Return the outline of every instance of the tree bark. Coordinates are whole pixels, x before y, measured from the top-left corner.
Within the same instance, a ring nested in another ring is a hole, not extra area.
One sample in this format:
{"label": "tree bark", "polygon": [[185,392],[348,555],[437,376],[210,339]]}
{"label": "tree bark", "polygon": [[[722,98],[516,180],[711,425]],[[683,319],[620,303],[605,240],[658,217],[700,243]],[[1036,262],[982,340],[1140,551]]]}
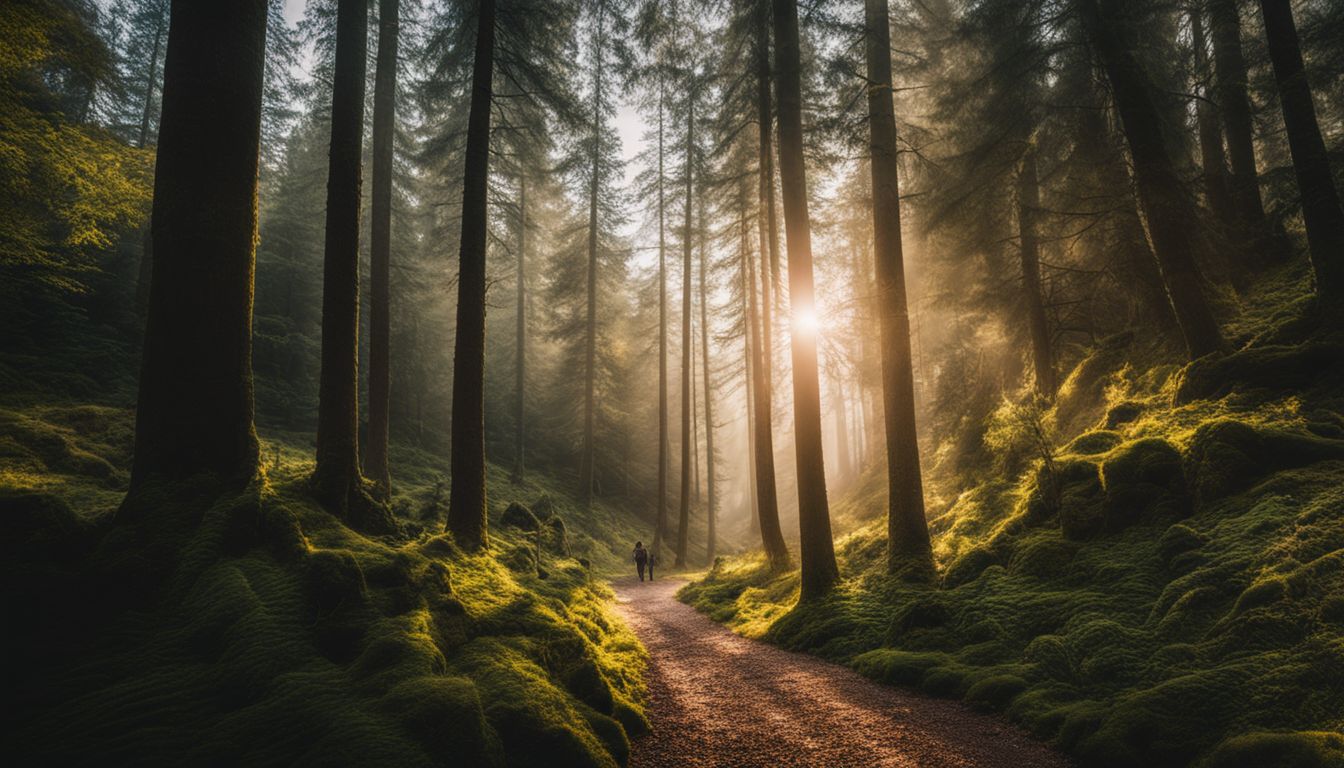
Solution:
{"label": "tree bark", "polygon": [[658,127],[658,201],[659,263],[658,281],[659,291],[659,378],[658,493],[653,550],[654,556],[661,556],[661,545],[666,534],[666,518],[668,506],[668,466],[670,450],[668,403],[668,351],[667,254],[665,232],[665,168],[664,123],[665,77],[660,73]]}
{"label": "tree bark", "polygon": [[259,474],[259,443],[255,432],[251,352],[261,106],[267,12],[264,0],[243,0],[225,5],[176,0],[172,9],[165,67],[163,105],[157,155],[152,221],[153,261],[139,390],[130,495],[118,517],[131,514],[132,500],[145,486],[209,474],[226,487],[242,487]]}
{"label": "tree bark", "polygon": [[1329,159],[1316,116],[1291,7],[1289,0],[1260,0],[1269,50],[1274,70],[1292,157],[1302,202],[1303,215],[1318,293],[1324,305],[1338,309],[1344,301],[1344,211],[1330,172]]}
{"label": "tree bark", "polygon": [[514,400],[515,452],[512,480],[515,484],[522,483],[525,463],[525,437],[526,329],[526,268],[527,220],[526,173],[519,175],[519,230],[516,275],[515,384]]}
{"label": "tree bark", "polygon": [[160,13],[157,19],[153,47],[148,69],[141,123],[139,129],[137,145],[141,149],[147,146],[149,127],[152,115],[153,95],[157,84],[158,74],[158,63],[165,23],[164,15]]}
{"label": "tree bark", "polygon": [[838,467],[837,476],[842,486],[846,484],[852,476],[852,464],[851,449],[845,391],[841,377],[837,375],[834,379],[835,395],[835,406],[834,410],[836,434]]}
{"label": "tree bark", "polygon": [[699,287],[701,339],[701,365],[703,377],[705,437],[706,448],[705,459],[706,473],[708,542],[707,547],[707,562],[713,563],[715,548],[717,506],[714,445],[714,423],[712,394],[713,388],[709,352],[707,270],[708,269],[704,202],[702,197],[699,204]]}
{"label": "tree bark", "polygon": [[829,593],[839,577],[831,531],[824,467],[816,332],[809,319],[815,317],[813,269],[802,130],[801,55],[796,0],[773,0],[776,88],[778,103],[780,151],[780,172],[787,238],[790,303],[793,321],[791,349],[800,534],[801,598],[812,599]]}
{"label": "tree bark", "polygon": [[388,462],[390,393],[390,268],[392,181],[394,157],[397,63],[399,28],[399,0],[379,0],[379,29],[373,113],[372,198],[370,256],[369,412],[364,464],[365,473],[378,487],[384,499],[390,497],[391,489]]}
{"label": "tree bark", "polygon": [[1222,335],[1204,294],[1204,281],[1193,255],[1203,245],[1192,222],[1198,221],[1196,206],[1184,189],[1162,135],[1160,118],[1152,81],[1134,55],[1123,34],[1120,15],[1114,9],[1115,0],[1078,0],[1089,33],[1112,87],[1113,96],[1133,162],[1136,186],[1159,268],[1190,359],[1223,349]]}
{"label": "tree bark", "polygon": [[327,195],[323,280],[321,360],[316,465],[312,480],[313,494],[322,504],[352,527],[371,532],[388,532],[396,528],[388,508],[373,502],[365,488],[359,460],[358,366],[359,300],[359,232],[363,122],[366,70],[367,4],[359,0],[340,0],[338,7]]}
{"label": "tree bark", "polygon": [[1017,177],[1017,212],[1024,300],[1026,304],[1032,344],[1036,391],[1042,398],[1053,399],[1057,386],[1051,338],[1045,309],[1040,265],[1039,240],[1036,225],[1036,217],[1040,207],[1035,148],[1030,146],[1021,159]]}
{"label": "tree bark", "polygon": [[754,271],[751,280],[753,350],[755,463],[757,484],[759,525],[764,549],[772,568],[781,570],[789,568],[790,558],[779,519],[773,439],[773,305],[771,291],[778,283],[778,267],[780,260],[774,188],[773,112],[771,94],[771,69],[769,52],[770,8],[767,0],[754,0],[756,4],[756,26],[755,39],[758,134],[758,214],[761,302],[756,304]]}
{"label": "tree bark", "polygon": [[496,8],[494,0],[479,0],[471,101],[466,144],[459,265],[459,290],[454,360],[451,442],[451,483],[447,529],[461,546],[472,548],[486,545],[488,536],[484,431],[484,368],[488,174]]}
{"label": "tree bark", "polygon": [[600,188],[600,180],[602,125],[603,13],[604,7],[599,2],[597,24],[597,48],[594,72],[593,137],[593,152],[589,196],[587,287],[585,358],[585,388],[584,433],[580,471],[580,498],[585,507],[591,504],[594,484],[596,353],[598,243],[598,199]]}
{"label": "tree bark", "polygon": [[1242,50],[1239,11],[1236,0],[1210,0],[1209,9],[1214,48],[1218,103],[1225,125],[1231,168],[1229,180],[1230,191],[1241,221],[1241,235],[1251,241],[1260,241],[1261,247],[1268,231],[1258,177],[1253,140],[1252,114],[1247,88],[1247,67]]}
{"label": "tree bark", "polygon": [[1196,98],[1196,115],[1200,146],[1203,185],[1207,203],[1217,219],[1226,231],[1233,232],[1237,225],[1237,212],[1231,196],[1222,133],[1217,109],[1209,98],[1209,63],[1201,9],[1194,7],[1189,10],[1189,15],[1195,59],[1196,76],[1200,84],[1200,92]]}
{"label": "tree bark", "polygon": [[887,0],[866,0],[868,93],[874,233],[875,273],[882,352],[881,356],[889,497],[888,516],[888,566],[891,573],[909,565],[931,566],[931,547],[925,516],[915,416],[913,366],[901,237],[896,135],[894,117],[888,11]]}
{"label": "tree bark", "polygon": [[[774,462],[773,431],[771,421],[772,404],[763,351],[762,325],[767,322],[758,305],[754,264],[748,252],[745,256],[747,273],[748,299],[748,322],[750,327],[754,394],[752,405],[754,438],[753,465],[756,484],[758,525],[762,540],[762,545],[772,569],[777,571],[787,569],[790,564],[790,556],[783,537],[779,514]],[[769,284],[768,265],[765,264],[766,244],[763,235],[760,242],[762,258],[760,282],[763,287]]]}
{"label": "tree bark", "polygon": [[690,509],[692,497],[693,450],[692,431],[693,412],[692,389],[692,220],[694,136],[694,88],[688,96],[688,107],[685,167],[685,199],[683,241],[682,339],[681,382],[681,441],[682,455],[680,501],[675,566],[685,567],[688,543]]}

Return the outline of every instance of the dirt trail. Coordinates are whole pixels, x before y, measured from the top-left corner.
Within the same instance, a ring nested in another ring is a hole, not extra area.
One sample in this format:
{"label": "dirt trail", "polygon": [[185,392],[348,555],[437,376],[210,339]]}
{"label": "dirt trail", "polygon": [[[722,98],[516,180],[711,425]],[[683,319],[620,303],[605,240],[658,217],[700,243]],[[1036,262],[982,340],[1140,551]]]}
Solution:
{"label": "dirt trail", "polygon": [[682,582],[670,579],[647,583],[624,581],[615,583],[619,608],[651,655],[649,716],[654,732],[635,741],[630,764],[633,768],[790,766],[938,768],[970,766],[994,768],[1062,768],[1070,764],[1061,756],[998,718],[972,712],[959,703],[928,698],[875,683],[844,667],[737,636],[674,598]]}

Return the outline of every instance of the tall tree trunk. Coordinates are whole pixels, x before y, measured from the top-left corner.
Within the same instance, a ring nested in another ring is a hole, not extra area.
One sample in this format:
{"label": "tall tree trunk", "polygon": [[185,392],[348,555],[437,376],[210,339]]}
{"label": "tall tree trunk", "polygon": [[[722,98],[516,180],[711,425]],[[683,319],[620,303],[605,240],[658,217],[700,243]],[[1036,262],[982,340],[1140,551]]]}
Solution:
{"label": "tall tree trunk", "polygon": [[157,17],[151,58],[149,62],[141,121],[138,136],[137,147],[142,148],[147,147],[149,128],[152,116],[153,96],[157,85],[159,60],[163,33],[165,32],[165,19],[162,12]]}
{"label": "tall tree trunk", "polygon": [[1200,92],[1196,99],[1196,114],[1201,156],[1203,186],[1207,202],[1214,215],[1226,231],[1231,232],[1236,227],[1237,217],[1236,209],[1231,196],[1221,127],[1219,123],[1218,111],[1209,98],[1209,63],[1201,10],[1197,6],[1188,10],[1195,58],[1196,77],[1200,86]]}
{"label": "tall tree trunk", "polygon": [[[777,571],[788,569],[790,562],[789,553],[783,537],[779,515],[775,473],[771,398],[763,348],[762,326],[768,322],[757,301],[756,276],[752,257],[747,253],[744,257],[746,261],[748,296],[748,318],[751,340],[754,395],[752,405],[754,438],[753,465],[756,484],[758,523],[763,549],[772,568]],[[765,262],[768,249],[763,234],[760,241],[761,262],[760,283],[763,287],[769,284],[768,266]]]}
{"label": "tall tree trunk", "polygon": [[835,406],[834,410],[837,446],[838,468],[837,476],[843,486],[852,476],[852,466],[851,449],[845,391],[841,377],[837,375],[834,380],[835,392]]}
{"label": "tall tree trunk", "polygon": [[515,453],[512,477],[514,484],[522,483],[525,461],[525,437],[526,327],[526,266],[527,222],[526,173],[519,175],[519,227],[517,259],[515,367],[514,415],[515,426]]}
{"label": "tall tree trunk", "polygon": [[694,136],[694,87],[688,97],[688,115],[685,164],[685,204],[683,238],[682,344],[681,377],[681,423],[682,457],[681,488],[675,566],[685,567],[688,542],[690,509],[692,497],[693,451],[692,428],[693,417],[692,384],[692,223]]}
{"label": "tall tree trunk", "polygon": [[1115,0],[1078,0],[1088,31],[1107,73],[1133,162],[1135,182],[1160,271],[1190,359],[1223,349],[1222,335],[1204,294],[1204,281],[1193,255],[1203,245],[1192,223],[1198,219],[1194,202],[1186,193],[1164,141],[1153,84],[1126,41],[1122,25],[1122,15],[1114,11]]}
{"label": "tall tree trunk", "polygon": [[395,523],[387,507],[374,503],[366,491],[359,461],[358,367],[359,300],[359,233],[363,120],[366,76],[367,4],[361,0],[340,0],[338,7],[325,234],[322,311],[322,333],[316,463],[311,485],[318,501],[353,527],[374,533],[395,530]]}
{"label": "tall tree trunk", "polygon": [[138,399],[130,495],[118,516],[131,516],[138,491],[152,484],[211,474],[225,486],[242,487],[259,472],[259,443],[255,432],[251,350],[261,106],[267,12],[265,0],[248,0],[224,5],[177,0],[171,14],[152,216],[153,264]]}
{"label": "tall tree trunk", "polygon": [[749,273],[750,243],[750,229],[748,225],[748,193],[745,175],[739,184],[738,193],[738,206],[740,237],[739,244],[739,267],[743,331],[744,397],[746,401],[746,428],[749,489],[748,508],[751,529],[759,527],[759,514],[757,473],[754,462],[755,453],[754,408],[755,399],[754,388],[752,332],[754,322],[747,296],[754,286]]}
{"label": "tall tree trunk", "polygon": [[810,599],[829,593],[839,577],[830,525],[822,441],[816,325],[808,320],[815,317],[813,270],[802,130],[801,57],[796,0],[773,0],[776,88],[778,103],[780,151],[780,172],[786,229],[790,299],[792,316],[791,349],[800,534],[801,598]]}
{"label": "tall tree trunk", "polygon": [[599,2],[597,24],[597,47],[594,71],[593,114],[593,152],[589,194],[588,251],[587,258],[586,295],[585,385],[584,432],[580,471],[580,497],[585,507],[591,504],[594,484],[596,353],[598,242],[598,201],[600,186],[602,124],[603,26],[604,22],[603,7]]}
{"label": "tall tree trunk", "polygon": [[[1247,67],[1242,50],[1239,14],[1237,0],[1210,0],[1209,9],[1214,49],[1218,102],[1225,124],[1228,149],[1231,163],[1230,190],[1242,223],[1240,235],[1253,241],[1264,241],[1268,230],[1259,183],[1253,141],[1252,114],[1247,89]],[[1260,242],[1261,249],[1268,243]]]}
{"label": "tall tree trunk", "polygon": [[1286,0],[1260,0],[1268,44],[1277,83],[1295,171],[1302,201],[1303,216],[1319,295],[1323,305],[1337,309],[1344,303],[1344,212],[1331,176],[1328,156],[1317,120],[1290,3]]}
{"label": "tall tree trunk", "polygon": [[459,261],[459,290],[454,360],[451,442],[451,483],[447,529],[460,545],[470,548],[486,545],[488,536],[484,431],[484,371],[488,172],[496,9],[495,0],[480,0],[479,5],[465,161]]}
{"label": "tall tree trunk", "polygon": [[699,202],[699,297],[700,303],[701,357],[703,377],[705,437],[706,449],[705,456],[707,500],[707,523],[708,527],[707,562],[712,563],[716,549],[716,525],[717,507],[714,444],[713,388],[709,352],[707,272],[708,268],[704,202],[703,196]]}
{"label": "tall tree trunk", "polygon": [[655,557],[661,556],[661,545],[666,534],[666,518],[668,506],[668,468],[670,449],[668,403],[668,325],[667,288],[667,254],[665,232],[664,106],[665,100],[665,77],[660,74],[659,91],[658,136],[658,205],[659,269],[658,276],[659,298],[659,379],[658,492],[653,551]]}
{"label": "tall tree trunk", "polygon": [[1042,398],[1053,399],[1057,387],[1051,339],[1044,303],[1036,217],[1040,207],[1037,174],[1036,151],[1033,145],[1023,154],[1017,174],[1017,211],[1024,300],[1026,304],[1032,344],[1036,391]]}
{"label": "tall tree trunk", "polygon": [[373,112],[372,201],[370,255],[369,413],[363,472],[379,487],[384,498],[390,497],[391,489],[388,456],[390,396],[390,266],[392,181],[394,157],[397,54],[399,31],[399,0],[379,0],[379,29]]}
{"label": "tall tree trunk", "polygon": [[[756,4],[756,32],[754,42],[756,60],[758,143],[758,215],[761,301],[753,311],[753,332],[755,400],[754,404],[759,523],[764,549],[773,568],[780,571],[790,566],[790,556],[783,538],[778,509],[773,433],[773,354],[774,350],[772,290],[778,285],[780,257],[774,186],[773,117],[769,47],[771,9],[768,0],[753,0]],[[754,303],[754,288],[757,283],[753,276],[751,283]]]}
{"label": "tall tree trunk", "polygon": [[921,569],[931,566],[931,549],[924,508],[915,415],[913,366],[901,237],[896,138],[894,116],[887,0],[866,0],[868,91],[874,233],[875,271],[882,352],[881,356],[889,497],[888,520],[888,566],[891,573],[913,564]]}

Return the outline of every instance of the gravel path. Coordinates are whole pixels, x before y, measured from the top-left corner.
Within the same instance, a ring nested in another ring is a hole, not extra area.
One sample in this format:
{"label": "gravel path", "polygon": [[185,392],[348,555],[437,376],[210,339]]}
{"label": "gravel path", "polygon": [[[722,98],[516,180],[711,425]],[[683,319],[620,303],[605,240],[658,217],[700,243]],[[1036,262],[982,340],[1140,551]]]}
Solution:
{"label": "gravel path", "polygon": [[669,579],[648,583],[617,581],[618,608],[651,653],[649,718],[654,732],[634,742],[630,764],[633,768],[790,766],[935,768],[972,766],[994,768],[1064,768],[1068,761],[1000,719],[970,711],[959,703],[928,698],[875,683],[844,667],[737,636],[674,598],[683,581]]}

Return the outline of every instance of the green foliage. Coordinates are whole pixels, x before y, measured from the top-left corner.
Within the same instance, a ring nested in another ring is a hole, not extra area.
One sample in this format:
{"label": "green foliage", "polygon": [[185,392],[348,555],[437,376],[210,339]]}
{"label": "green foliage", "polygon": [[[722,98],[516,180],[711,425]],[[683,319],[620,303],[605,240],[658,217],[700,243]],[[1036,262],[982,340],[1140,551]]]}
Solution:
{"label": "green foliage", "polygon": [[[571,556],[535,544],[536,531],[497,526],[491,551],[465,555],[438,528],[407,519],[410,538],[370,539],[351,532],[310,500],[304,481],[312,469],[308,436],[267,440],[267,477],[241,495],[204,504],[186,487],[140,492],[137,513],[113,523],[109,511],[124,492],[131,416],[125,410],[54,406],[0,413],[0,520],[6,581],[28,587],[6,599],[7,613],[23,630],[14,634],[15,688],[29,705],[4,731],[14,753],[62,764],[130,760],[151,752],[185,762],[290,763],[394,762],[404,764],[531,765],[542,755],[553,765],[615,766],[627,760],[630,736],[643,732],[644,654],[634,637],[607,609],[611,593]],[[597,563],[613,565],[638,521],[599,507],[608,524],[577,545]],[[430,495],[440,471],[427,456],[403,449],[397,505]],[[517,573],[503,565],[509,551],[526,550],[531,568]],[[491,492],[503,499],[514,487],[492,469]],[[559,490],[546,488],[555,508],[580,514]],[[544,530],[563,529],[555,511]]]}
{"label": "green foliage", "polygon": [[681,598],[742,633],[844,662],[870,677],[997,710],[1091,766],[1336,766],[1344,759],[1344,668],[1344,467],[1329,366],[1287,399],[1277,387],[1234,385],[1220,400],[1173,398],[1210,360],[1180,370],[1152,361],[1146,371],[1128,364],[1137,351],[1120,344],[1088,358],[1066,381],[1054,411],[1033,413],[1031,406],[1001,406],[988,440],[996,467],[1019,469],[1010,478],[960,474],[964,487],[929,513],[942,586],[906,585],[885,575],[885,498],[861,478],[851,498],[838,500],[839,520],[852,531],[838,543],[843,582],[823,613],[794,606],[796,573],[771,574],[731,558],[681,593]]}

